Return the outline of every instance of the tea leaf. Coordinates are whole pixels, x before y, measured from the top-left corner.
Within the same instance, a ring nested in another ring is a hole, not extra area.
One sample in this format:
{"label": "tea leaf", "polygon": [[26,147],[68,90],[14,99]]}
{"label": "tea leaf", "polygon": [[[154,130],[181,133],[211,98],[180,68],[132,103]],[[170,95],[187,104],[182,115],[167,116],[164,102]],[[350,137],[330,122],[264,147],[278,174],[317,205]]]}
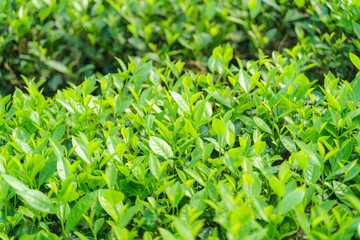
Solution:
{"label": "tea leaf", "polygon": [[283,199],[281,200],[279,204],[278,213],[281,215],[283,215],[293,209],[299,204],[302,202],[305,195],[305,191],[302,189],[297,189],[284,195]]}
{"label": "tea leaf", "polygon": [[286,149],[291,152],[295,152],[297,151],[295,143],[288,137],[283,135],[280,135],[280,139]]}
{"label": "tea leaf", "polygon": [[66,223],[66,232],[69,234],[78,223],[81,219],[83,214],[85,214],[94,202],[96,200],[98,192],[100,191],[94,191],[90,193],[89,193],[84,196],[78,201],[76,203],[71,209],[69,215],[67,219],[68,219]]}
{"label": "tea leaf", "polygon": [[24,200],[27,203],[32,207],[37,210],[46,213],[55,213],[54,207],[51,203],[51,202],[50,198],[41,192],[37,190],[33,190],[30,189],[26,190],[17,191],[17,194],[21,196]]}
{"label": "tea leaf", "polygon": [[28,186],[27,186],[19,180],[9,175],[2,174],[1,177],[12,187],[16,190],[20,192],[27,192],[25,191],[29,190]]}
{"label": "tea leaf", "polygon": [[240,69],[239,74],[239,78],[238,76],[239,83],[243,90],[247,93],[249,93],[249,92],[251,88],[251,79],[247,72],[242,69]]}
{"label": "tea leaf", "polygon": [[212,126],[214,130],[217,134],[222,135],[226,133],[226,126],[223,120],[221,119],[214,118],[212,122]]}
{"label": "tea leaf", "polygon": [[188,223],[181,219],[176,217],[172,217],[172,218],[174,222],[175,227],[178,232],[184,239],[188,239],[190,240],[194,239],[194,237],[192,233],[191,229]]}
{"label": "tea leaf", "polygon": [[160,173],[160,169],[161,167],[158,159],[150,153],[149,157],[149,161],[150,169],[151,172],[156,179],[159,180],[161,172]]}
{"label": "tea leaf", "polygon": [[157,137],[151,136],[150,138],[149,145],[151,149],[154,153],[159,155],[167,159],[168,159],[174,156],[171,148],[166,142],[161,139]]}
{"label": "tea leaf", "polygon": [[253,119],[257,126],[264,131],[270,133],[268,134],[272,134],[272,131],[270,127],[261,119],[257,117],[253,117]]}
{"label": "tea leaf", "polygon": [[189,107],[185,100],[183,99],[181,95],[176,92],[170,91],[171,96],[172,96],[175,101],[183,111],[189,114],[191,114],[190,108]]}
{"label": "tea leaf", "polygon": [[89,164],[91,163],[91,158],[88,149],[80,138],[74,137],[72,137],[72,142],[74,147],[75,145],[75,151],[79,157],[85,161],[85,162]]}
{"label": "tea leaf", "polygon": [[349,53],[350,58],[351,62],[355,65],[358,70],[360,70],[360,61],[359,57],[352,53]]}

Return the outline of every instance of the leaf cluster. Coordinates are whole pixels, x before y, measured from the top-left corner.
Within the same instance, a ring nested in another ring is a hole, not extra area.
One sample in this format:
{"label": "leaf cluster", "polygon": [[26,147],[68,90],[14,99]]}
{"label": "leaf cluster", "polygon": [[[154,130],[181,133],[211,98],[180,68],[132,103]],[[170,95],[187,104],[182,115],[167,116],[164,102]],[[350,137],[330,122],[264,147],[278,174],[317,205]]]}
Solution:
{"label": "leaf cluster", "polygon": [[260,58],[257,49],[261,49],[268,55],[275,54],[280,55],[278,61],[297,62],[303,66],[311,80],[316,79],[324,73],[331,71],[338,77],[352,79],[356,73],[356,69],[347,61],[349,52],[358,52],[360,47],[359,41],[360,33],[358,1],[345,0],[341,1],[306,0],[288,1],[232,0],[220,1],[210,0],[204,1],[192,0],[188,1],[146,0],[64,0],[58,1],[2,0],[0,4],[0,83],[2,96],[13,92],[15,86],[24,89],[25,85],[20,75],[36,77],[37,81],[47,80],[44,86],[46,95],[53,95],[58,88],[66,86],[67,81],[78,84],[85,78],[97,72],[104,74],[116,72],[117,63],[113,61],[114,56],[127,61],[128,56],[135,58],[148,57],[160,68],[175,60],[186,62],[188,68],[197,72],[206,72],[209,53],[220,44],[230,43],[236,56],[242,59],[255,60]]}
{"label": "leaf cluster", "polygon": [[[169,60],[166,67],[156,68],[148,58],[137,62],[132,59],[126,64],[119,60],[118,73],[93,75],[77,86],[72,84],[68,88],[58,91],[53,98],[45,97],[40,83],[24,78],[26,91],[17,89],[13,95],[0,98],[0,238],[5,239],[209,239],[282,239],[295,238],[322,239],[349,239],[358,236],[360,219],[360,182],[359,171],[360,81],[359,75],[351,82],[341,80],[330,73],[326,74],[323,87],[305,77],[302,66],[296,62],[285,64],[259,51],[260,60],[245,63],[233,57],[233,49],[228,45],[215,48],[207,64],[212,73],[197,73],[183,70],[184,62]],[[351,60],[355,66],[360,67],[360,59],[352,53]]]}

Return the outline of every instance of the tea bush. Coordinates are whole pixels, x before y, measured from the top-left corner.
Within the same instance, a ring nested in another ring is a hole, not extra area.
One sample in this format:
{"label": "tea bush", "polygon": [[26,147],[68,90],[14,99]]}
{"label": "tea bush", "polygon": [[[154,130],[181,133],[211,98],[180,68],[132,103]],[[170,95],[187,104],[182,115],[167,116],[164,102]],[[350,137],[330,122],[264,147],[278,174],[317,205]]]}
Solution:
{"label": "tea bush", "polygon": [[[244,239],[350,239],[359,237],[360,212],[359,141],[360,109],[360,79],[358,75],[350,82],[336,77],[331,73],[325,73],[323,87],[305,77],[303,62],[294,61],[289,64],[279,61],[279,55],[271,59],[259,51],[260,60],[249,62],[233,59],[233,50],[229,45],[215,48],[207,63],[211,73],[195,73],[190,70],[184,71],[184,61],[168,61],[165,67],[154,67],[152,61],[145,58],[139,62],[131,59],[127,65],[119,59],[118,73],[104,75],[97,74],[85,79],[83,83],[59,90],[53,98],[45,97],[40,86],[46,81],[38,82],[25,78],[26,90],[17,89],[13,95],[0,98],[0,238],[5,239]],[[360,69],[360,58],[350,53],[351,62]]]}
{"label": "tea bush", "polygon": [[310,80],[317,79],[330,70],[337,77],[352,79],[357,71],[347,60],[349,52],[359,52],[359,41],[360,33],[358,1],[349,1],[299,0],[295,1],[255,0],[200,1],[196,0],[187,1],[147,0],[63,0],[59,1],[47,0],[2,0],[0,4],[0,82],[3,87],[2,94],[13,93],[13,86],[22,87],[24,83],[20,75],[35,77],[37,81],[46,79],[45,94],[50,95],[69,81],[79,85],[85,77],[97,72],[104,74],[116,72],[117,65],[114,61],[114,56],[127,61],[129,55],[135,58],[149,56],[160,69],[173,60],[180,60],[186,63],[186,67],[197,72],[206,72],[206,61],[213,49],[223,43],[230,43],[234,50],[236,56],[242,59],[255,60],[260,57],[256,54],[258,47],[270,56],[274,50],[282,54],[286,62],[303,61],[308,63],[307,73]]}

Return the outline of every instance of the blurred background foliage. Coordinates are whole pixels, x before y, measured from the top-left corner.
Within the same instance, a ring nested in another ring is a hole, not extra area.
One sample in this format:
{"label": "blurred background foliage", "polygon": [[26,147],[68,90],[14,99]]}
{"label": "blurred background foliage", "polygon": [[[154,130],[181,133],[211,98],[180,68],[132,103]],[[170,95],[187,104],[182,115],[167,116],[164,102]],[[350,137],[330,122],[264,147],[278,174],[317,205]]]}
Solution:
{"label": "blurred background foliage", "polygon": [[79,84],[88,76],[97,72],[104,74],[115,72],[118,66],[115,56],[127,63],[130,57],[136,60],[145,57],[150,58],[157,67],[165,66],[174,60],[181,59],[185,64],[185,68],[198,72],[208,71],[206,61],[216,46],[228,42],[234,49],[234,55],[239,58],[248,60],[260,58],[258,49],[280,61],[289,62],[300,61],[310,80],[322,79],[324,74],[330,71],[336,76],[345,79],[352,79],[357,72],[348,59],[349,52],[357,53],[360,48],[359,0],[297,0],[293,1],[279,0],[226,0],[222,1],[176,0],[0,0],[0,93],[5,94],[13,92],[15,87],[23,88],[24,84],[21,75],[40,81],[45,81],[45,93],[52,96],[58,88],[65,86],[68,81]]}

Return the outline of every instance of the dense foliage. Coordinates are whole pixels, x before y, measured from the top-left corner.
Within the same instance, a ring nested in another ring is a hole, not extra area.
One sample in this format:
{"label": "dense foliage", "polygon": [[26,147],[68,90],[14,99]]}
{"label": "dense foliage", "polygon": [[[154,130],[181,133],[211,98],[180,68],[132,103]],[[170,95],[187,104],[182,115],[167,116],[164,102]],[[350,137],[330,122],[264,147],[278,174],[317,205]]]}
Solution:
{"label": "dense foliage", "polygon": [[[330,73],[326,74],[323,87],[317,86],[303,74],[301,65],[296,62],[289,65],[279,62],[277,58],[271,59],[260,52],[261,59],[246,63],[236,59],[233,65],[233,49],[228,46],[215,48],[207,64],[212,73],[195,74],[191,71],[183,71],[184,62],[168,62],[168,67],[157,69],[147,59],[137,62],[132,60],[126,65],[120,60],[118,73],[91,76],[78,86],[73,85],[56,93],[54,98],[44,97],[39,83],[26,79],[26,92],[17,89],[13,95],[0,98],[0,238],[5,239],[79,239],[265,239],[303,238],[314,239],[349,239],[358,236],[360,217],[360,179],[359,175],[360,113],[360,76],[350,82],[341,80]],[[350,54],[353,64],[360,69],[360,60],[356,55]]]}
{"label": "dense foliage", "polygon": [[104,74],[116,72],[117,67],[114,56],[127,61],[129,56],[150,57],[156,66],[165,67],[170,60],[181,60],[186,63],[186,68],[202,72],[206,72],[206,62],[213,49],[221,43],[230,43],[234,50],[236,56],[242,59],[258,59],[257,50],[259,48],[269,55],[275,50],[282,54],[286,61],[300,60],[308,63],[308,77],[312,80],[316,79],[331,70],[336,77],[351,79],[355,76],[356,71],[348,61],[348,53],[360,50],[360,27],[359,1],[337,0],[299,0],[293,1],[277,0],[230,0],[222,1],[208,0],[204,1],[194,0],[185,1],[151,0],[43,0],[1,0],[0,5],[0,83],[6,89],[1,89],[3,95],[12,92],[15,86],[20,87],[24,85],[21,75],[47,80],[45,86],[47,95],[69,81],[78,84],[86,77],[96,72]]}
{"label": "dense foliage", "polygon": [[360,154],[360,39],[360,0],[204,0],[0,0],[0,239],[187,239],[360,239],[360,166],[357,162]]}

